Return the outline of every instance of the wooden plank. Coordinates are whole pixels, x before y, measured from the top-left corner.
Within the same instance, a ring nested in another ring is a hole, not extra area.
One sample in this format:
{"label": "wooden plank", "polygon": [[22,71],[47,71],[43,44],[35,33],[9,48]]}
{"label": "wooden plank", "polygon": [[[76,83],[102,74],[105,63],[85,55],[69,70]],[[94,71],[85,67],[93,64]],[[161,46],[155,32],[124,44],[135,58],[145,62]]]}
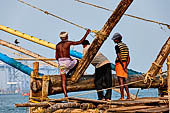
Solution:
{"label": "wooden plank", "polygon": [[47,108],[44,112],[47,113],[51,113],[59,109],[68,108],[79,108],[81,104],[79,103],[57,103]]}
{"label": "wooden plank", "polygon": [[76,70],[71,78],[71,79],[73,82],[77,82],[84,73],[87,68],[93,59],[104,42],[110,34],[110,33],[112,30],[116,25],[118,23],[122,16],[128,8],[133,1],[134,0],[122,0],[117,7],[105,24],[101,30],[100,31],[100,32],[94,40],[90,46],[88,50],[81,60],[76,69]]}
{"label": "wooden plank", "polygon": [[42,103],[27,103],[19,104],[15,104],[15,107],[49,107],[50,106],[49,103],[45,102],[40,102]]}
{"label": "wooden plank", "polygon": [[135,110],[144,109],[153,108],[155,106],[131,106],[127,107],[119,107],[106,110],[109,112],[110,111],[114,112],[113,111],[119,112],[120,110],[122,113],[122,111]]}
{"label": "wooden plank", "polygon": [[127,106],[131,105],[148,104],[148,103],[151,104],[160,104],[158,103],[164,101],[162,100],[152,100],[154,99],[148,100],[141,100],[143,99],[139,100],[135,100],[131,101],[127,100],[119,100],[105,101],[92,99],[84,98],[72,97],[68,97],[68,99],[73,100],[77,100],[81,102],[86,102],[91,103],[102,104],[117,105],[122,105]]}
{"label": "wooden plank", "polygon": [[140,113],[138,112],[143,113],[157,113],[168,112],[169,110],[168,105],[163,105],[161,106],[156,106],[152,108],[143,109],[133,110],[125,111],[127,112],[131,112],[129,113],[135,112]]}

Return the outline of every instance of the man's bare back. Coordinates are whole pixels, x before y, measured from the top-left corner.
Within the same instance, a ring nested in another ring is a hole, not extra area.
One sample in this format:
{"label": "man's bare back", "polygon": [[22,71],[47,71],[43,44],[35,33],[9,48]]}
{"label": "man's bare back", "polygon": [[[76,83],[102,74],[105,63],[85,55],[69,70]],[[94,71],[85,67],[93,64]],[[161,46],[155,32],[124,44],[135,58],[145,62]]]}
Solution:
{"label": "man's bare back", "polygon": [[57,53],[55,54],[58,54],[58,58],[70,58],[70,55],[69,54],[71,43],[72,45],[71,41],[63,41],[59,42],[56,46],[56,49]]}
{"label": "man's bare back", "polygon": [[61,39],[61,43],[60,41],[56,46],[56,58],[58,61],[58,58],[71,58],[69,53],[70,51],[70,46],[73,45],[77,45],[82,44],[82,43],[86,38],[87,36],[90,32],[89,28],[83,38],[79,41],[68,41],[68,34],[66,37],[62,37]]}

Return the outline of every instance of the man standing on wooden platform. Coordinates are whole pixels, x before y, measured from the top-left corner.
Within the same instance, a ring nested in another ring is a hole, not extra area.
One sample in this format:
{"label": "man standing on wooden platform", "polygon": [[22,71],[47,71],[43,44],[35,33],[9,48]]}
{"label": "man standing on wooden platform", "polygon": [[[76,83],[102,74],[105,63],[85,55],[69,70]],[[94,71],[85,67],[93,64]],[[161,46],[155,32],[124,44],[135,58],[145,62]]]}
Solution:
{"label": "man standing on wooden platform", "polygon": [[68,97],[66,89],[66,73],[76,65],[78,61],[77,60],[73,60],[70,56],[70,46],[73,45],[77,45],[82,44],[82,43],[86,38],[90,31],[89,28],[83,38],[79,41],[68,41],[68,33],[66,32],[61,32],[59,36],[60,36],[61,42],[59,42],[56,46],[56,60],[58,60],[59,68],[62,81],[62,86],[64,93],[65,97]]}
{"label": "man standing on wooden platform", "polygon": [[[104,100],[108,101],[111,100],[112,88],[112,79],[111,64],[107,58],[100,52],[98,52],[94,58],[91,63],[95,68],[95,77],[94,84],[95,82],[95,87],[97,91],[98,96],[98,100]],[[83,55],[85,54],[90,46],[90,44],[88,40],[86,40],[82,43],[83,47]],[[105,96],[104,96],[103,92],[104,93],[102,89],[105,89],[106,87],[106,92]]]}
{"label": "man standing on wooden platform", "polygon": [[120,87],[121,96],[120,100],[124,100],[124,89],[123,91],[124,87],[127,94],[127,99],[130,99],[130,96],[128,86],[126,84],[126,80],[128,76],[128,72],[127,67],[130,61],[129,52],[128,46],[122,42],[122,37],[119,33],[115,33],[112,38],[112,39],[117,45],[115,47],[116,52],[117,56],[115,63],[115,67],[116,75],[117,75]]}

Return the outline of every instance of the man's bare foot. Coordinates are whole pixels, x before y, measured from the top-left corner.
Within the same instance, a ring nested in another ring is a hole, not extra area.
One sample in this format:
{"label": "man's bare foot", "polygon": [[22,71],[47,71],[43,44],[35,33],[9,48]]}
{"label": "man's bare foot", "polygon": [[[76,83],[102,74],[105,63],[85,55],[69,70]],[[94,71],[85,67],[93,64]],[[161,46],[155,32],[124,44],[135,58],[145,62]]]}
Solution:
{"label": "man's bare foot", "polygon": [[106,99],[106,101],[112,101],[110,99]]}
{"label": "man's bare foot", "polygon": [[125,100],[131,100],[131,98],[129,97]]}
{"label": "man's bare foot", "polygon": [[104,97],[102,100],[103,101],[105,101]]}
{"label": "man's bare foot", "polygon": [[121,99],[117,99],[120,100],[126,100],[123,98],[119,98]]}

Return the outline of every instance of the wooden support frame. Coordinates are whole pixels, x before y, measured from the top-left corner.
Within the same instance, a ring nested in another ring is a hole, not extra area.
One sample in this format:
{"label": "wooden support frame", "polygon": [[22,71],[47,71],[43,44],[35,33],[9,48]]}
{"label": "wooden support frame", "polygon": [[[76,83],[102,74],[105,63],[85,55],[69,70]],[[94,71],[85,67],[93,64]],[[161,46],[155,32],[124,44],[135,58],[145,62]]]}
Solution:
{"label": "wooden support frame", "polygon": [[168,39],[162,47],[157,57],[153,63],[152,64],[149,70],[147,71],[145,79],[145,84],[147,82],[147,78],[149,77],[153,79],[154,79],[156,75],[157,75],[163,64],[168,56],[170,52],[170,36]]}
{"label": "wooden support frame", "polygon": [[170,109],[170,56],[168,56],[167,59],[167,74],[168,72],[167,84],[168,88],[167,89],[168,93],[169,107],[169,111]]}
{"label": "wooden support frame", "polygon": [[42,83],[42,100],[48,98],[49,88],[49,76],[45,76],[45,74],[42,79],[43,80]]}
{"label": "wooden support frame", "polygon": [[77,82],[83,74],[93,59],[104,42],[107,38],[114,27],[118,22],[121,18],[122,16],[133,1],[134,0],[122,0],[117,7],[105,24],[104,26],[100,31],[97,36],[92,43],[85,55],[84,55],[76,69],[76,70],[71,78],[71,79],[73,82]]}

